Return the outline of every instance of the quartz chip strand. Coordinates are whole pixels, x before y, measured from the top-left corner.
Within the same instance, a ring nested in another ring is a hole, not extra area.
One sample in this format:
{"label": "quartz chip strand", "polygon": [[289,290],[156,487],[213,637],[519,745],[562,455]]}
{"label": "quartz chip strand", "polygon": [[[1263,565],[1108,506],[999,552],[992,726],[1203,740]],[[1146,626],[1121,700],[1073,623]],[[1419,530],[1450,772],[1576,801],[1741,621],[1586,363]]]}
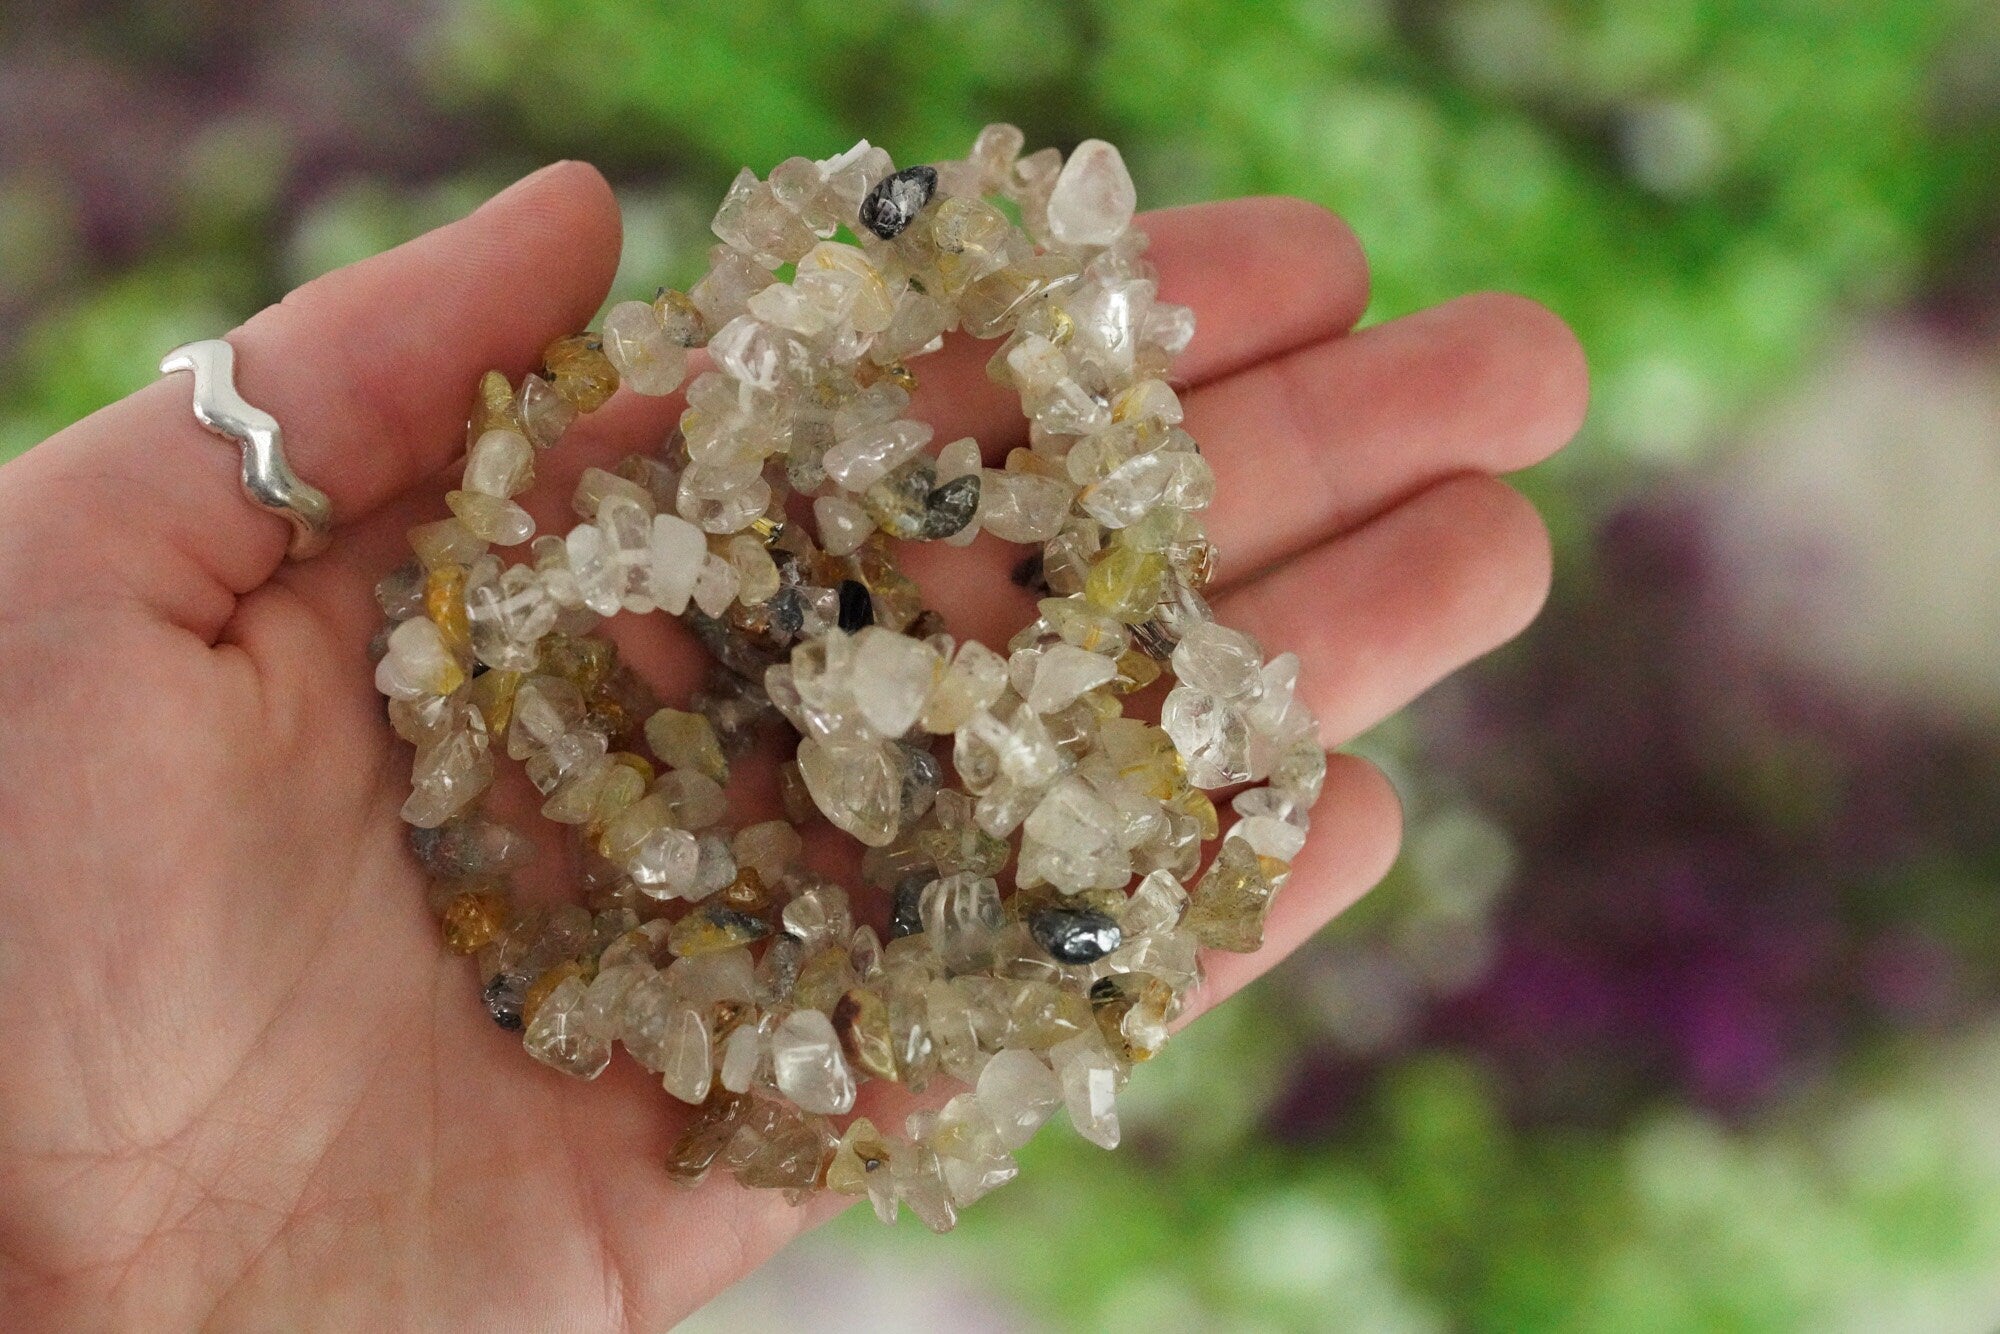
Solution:
{"label": "quartz chip strand", "polygon": [[[1192,311],[1160,300],[1123,157],[1103,140],[1028,153],[1018,128],[985,129],[964,159],[899,168],[875,145],[738,174],[714,218],[708,272],[691,288],[612,306],[599,332],[558,339],[519,381],[492,371],[476,387],[452,517],[411,530],[417,559],[382,581],[375,676],[394,729],[415,748],[406,818],[451,952],[478,956],[487,1012],[552,1069],[594,1079],[621,1046],[696,1114],[666,1162],[675,1180],[697,1181],[719,1164],[750,1187],[866,1195],[885,1222],[906,1208],[936,1231],[1019,1170],[1014,1155],[1060,1106],[1083,1137],[1109,1148],[1121,1138],[1116,1096],[1134,1065],[1156,1053],[1200,977],[1201,949],[1257,950],[1270,905],[1304,846],[1327,768],[1296,660],[1217,623],[1203,596],[1217,559],[1201,518],[1215,487],[1169,379],[1194,330]],[[521,497],[544,450],[620,390],[658,396],[686,389],[686,411],[662,448],[584,471],[574,493],[575,526],[539,535]],[[1035,617],[1001,648],[958,638],[899,563],[902,542],[1024,544],[1015,580],[1036,599]],[[1027,437],[1004,458],[908,417],[924,356],[954,328],[998,341],[987,374],[1020,397]],[[536,855],[525,839],[484,812],[499,749],[524,767],[551,821],[567,825],[587,904],[544,909],[515,902],[509,879]],[[680,619],[717,662],[692,698],[663,701],[621,662],[600,621],[658,611]],[[734,761],[776,725],[798,737],[779,779],[786,817],[732,828],[727,819]],[[965,1085],[893,1131],[849,1115],[869,1079],[920,1089],[945,1076]],[[802,830],[819,819],[865,848],[856,894],[809,869]],[[1165,675],[1157,725],[1126,709]],[[861,896],[884,902],[885,941]],[[1225,817],[1210,794],[1242,785]],[[687,379],[700,347],[712,368]]]}

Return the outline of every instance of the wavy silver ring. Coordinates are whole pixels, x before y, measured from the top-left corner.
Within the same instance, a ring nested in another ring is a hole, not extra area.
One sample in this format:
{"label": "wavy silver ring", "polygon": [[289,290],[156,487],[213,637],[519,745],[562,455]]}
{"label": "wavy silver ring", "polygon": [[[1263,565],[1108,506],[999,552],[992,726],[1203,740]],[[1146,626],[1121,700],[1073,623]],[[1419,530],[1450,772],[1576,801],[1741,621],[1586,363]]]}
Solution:
{"label": "wavy silver ring", "polygon": [[287,553],[290,560],[305,560],[323,550],[328,542],[332,515],[330,499],[323,492],[298,478],[286,461],[280,424],[268,413],[244,401],[234,385],[234,347],[223,339],[209,339],[186,344],[168,353],[159,365],[162,374],[191,371],[194,381],[192,406],[195,417],[208,431],[237,443],[242,449],[241,484],[247,498],[261,508],[287,519],[293,530]]}

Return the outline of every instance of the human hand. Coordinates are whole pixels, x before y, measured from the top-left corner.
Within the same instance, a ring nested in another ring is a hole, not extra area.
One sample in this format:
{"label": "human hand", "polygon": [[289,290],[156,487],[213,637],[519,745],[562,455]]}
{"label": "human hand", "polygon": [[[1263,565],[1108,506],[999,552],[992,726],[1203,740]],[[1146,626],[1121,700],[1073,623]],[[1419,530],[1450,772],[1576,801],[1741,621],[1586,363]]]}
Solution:
{"label": "human hand", "polygon": [[[184,378],[161,381],[71,427],[0,471],[0,921],[0,1307],[35,1327],[664,1327],[828,1214],[714,1177],[690,1192],[663,1181],[659,1162],[689,1113],[627,1060],[585,1086],[532,1063],[484,1014],[467,961],[443,954],[400,820],[410,755],[385,724],[363,649],[379,620],[371,585],[403,557],[408,526],[443,514],[475,379],[490,367],[518,375],[601,305],[619,250],[617,205],[592,168],[564,163],[531,177],[462,222],[309,285],[232,334],[244,394],[283,421],[294,468],[331,495],[338,524],[331,551],[307,564],[281,564],[287,529],[237,493],[237,455],[195,425]],[[1305,661],[1301,687],[1330,744],[1344,741],[1528,623],[1548,587],[1547,538],[1531,507],[1492,475],[1542,459],[1577,429],[1585,397],[1582,355],[1558,320],[1519,298],[1478,295],[1355,334],[1367,281],[1352,235],[1330,214],[1301,202],[1266,198],[1172,210],[1142,218],[1167,298],[1195,308],[1200,331],[1180,362],[1190,429],[1214,467],[1217,618]],[[1334,756],[1309,840],[1254,955],[1212,954],[1198,1010],[1267,969],[1378,879],[1395,854],[1399,809],[1384,777],[1357,758]],[[1004,575],[1020,553],[984,538],[969,549],[911,549],[907,566],[960,633],[1000,644],[1030,613]],[[682,402],[621,394],[545,457],[530,508],[553,528],[581,468],[658,444]],[[916,409],[944,438],[977,435],[992,461],[1026,433],[1014,402],[982,378],[983,352],[968,345],[924,360]],[[691,646],[625,636],[629,657],[662,684],[691,680]]]}

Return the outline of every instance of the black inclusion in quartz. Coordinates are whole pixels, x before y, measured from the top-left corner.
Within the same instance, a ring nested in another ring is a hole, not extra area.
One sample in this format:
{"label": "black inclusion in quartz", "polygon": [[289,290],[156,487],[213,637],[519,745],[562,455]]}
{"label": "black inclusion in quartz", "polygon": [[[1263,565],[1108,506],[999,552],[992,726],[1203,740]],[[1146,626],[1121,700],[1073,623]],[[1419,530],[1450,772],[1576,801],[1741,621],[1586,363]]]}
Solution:
{"label": "black inclusion in quartz", "polygon": [[896,886],[893,892],[889,935],[892,940],[923,931],[921,904],[923,891],[937,877],[925,874],[913,874],[902,879]]}
{"label": "black inclusion in quartz", "polygon": [[975,515],[980,497],[981,477],[977,472],[950,480],[930,491],[918,537],[923,540],[936,540],[955,535],[965,529]]}
{"label": "black inclusion in quartz", "polygon": [[773,630],[788,639],[800,633],[803,629],[805,608],[803,596],[798,587],[786,587],[767,601],[767,606]]}
{"label": "black inclusion in quartz", "polygon": [[1040,597],[1049,596],[1051,591],[1045,578],[1044,557],[1042,551],[1036,550],[1019,562],[1011,573],[1011,579],[1018,586]]}
{"label": "black inclusion in quartz", "polygon": [[1091,964],[1118,948],[1122,941],[1122,930],[1109,915],[1086,909],[1052,908],[1033,913],[1029,918],[1030,934],[1054,960],[1066,964]]}
{"label": "black inclusion in quartz", "polygon": [[872,598],[867,587],[858,580],[846,579],[841,582],[838,589],[838,624],[841,631],[853,633],[874,624]]}
{"label": "black inclusion in quartz", "polygon": [[487,1008],[495,1023],[503,1029],[514,1031],[522,1030],[524,1024],[522,1011],[525,998],[519,986],[503,972],[495,975],[484,987],[483,998]]}
{"label": "black inclusion in quartz", "polygon": [[933,196],[937,185],[937,172],[930,166],[919,165],[906,168],[887,177],[875,185],[861,203],[858,216],[861,225],[883,240],[893,239],[907,227]]}
{"label": "black inclusion in quartz", "polygon": [[452,860],[445,845],[449,834],[441,827],[428,829],[411,826],[408,836],[413,852],[426,869],[435,874],[450,874],[452,869]]}

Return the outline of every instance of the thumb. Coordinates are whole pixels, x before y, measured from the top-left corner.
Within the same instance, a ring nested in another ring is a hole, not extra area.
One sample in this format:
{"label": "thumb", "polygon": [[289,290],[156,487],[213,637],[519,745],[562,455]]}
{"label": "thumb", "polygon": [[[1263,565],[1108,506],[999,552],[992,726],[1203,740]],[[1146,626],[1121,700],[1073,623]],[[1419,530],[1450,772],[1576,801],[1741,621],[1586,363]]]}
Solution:
{"label": "thumb", "polygon": [[[463,430],[476,382],[490,368],[516,376],[534,367],[549,340],[583,326],[603,301],[616,267],[621,235],[617,203],[603,177],[589,164],[562,161],[526,177],[462,220],[306,284],[229,334],[241,396],[278,419],[293,470],[330,496],[335,525],[354,523],[438,468],[463,448]],[[284,558],[289,530],[285,521],[250,504],[239,490],[240,450],[202,430],[193,417],[189,377],[172,375],[94,414],[0,469],[0,586],[58,596],[81,587],[121,591],[171,621],[211,641],[230,617],[237,597],[265,581]],[[67,565],[63,578],[51,579],[56,551]]]}

